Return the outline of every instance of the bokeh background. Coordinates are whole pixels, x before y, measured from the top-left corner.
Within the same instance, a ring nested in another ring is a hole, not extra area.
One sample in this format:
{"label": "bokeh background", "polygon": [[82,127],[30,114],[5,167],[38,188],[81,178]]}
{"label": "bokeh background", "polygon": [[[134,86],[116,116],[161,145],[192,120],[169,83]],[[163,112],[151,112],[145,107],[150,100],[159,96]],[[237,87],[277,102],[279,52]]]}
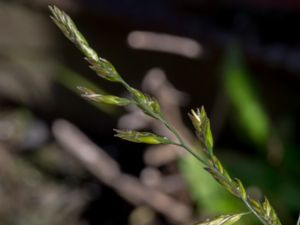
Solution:
{"label": "bokeh background", "polygon": [[[244,206],[228,194],[203,171],[200,164],[182,150],[169,146],[149,146],[124,142],[113,137],[113,128],[151,130],[168,135],[162,127],[132,107],[125,109],[87,102],[78,93],[76,86],[85,86],[98,92],[127,96],[120,86],[99,79],[88,67],[82,56],[53,24],[49,17],[48,4],[55,4],[70,14],[96,51],[103,57],[111,61],[128,82],[159,99],[165,112],[186,139],[194,143],[193,131],[186,115],[190,109],[204,105],[210,115],[215,141],[215,151],[231,173],[243,181],[251,194],[259,198],[265,193],[285,224],[296,224],[300,208],[299,130],[300,96],[300,3],[296,0],[283,1],[215,0],[154,0],[150,1],[128,0],[66,0],[62,1],[38,0],[0,0],[0,224],[7,225],[162,225],[190,224],[225,213],[234,213],[244,211]],[[257,224],[256,219],[248,215],[240,224]]]}

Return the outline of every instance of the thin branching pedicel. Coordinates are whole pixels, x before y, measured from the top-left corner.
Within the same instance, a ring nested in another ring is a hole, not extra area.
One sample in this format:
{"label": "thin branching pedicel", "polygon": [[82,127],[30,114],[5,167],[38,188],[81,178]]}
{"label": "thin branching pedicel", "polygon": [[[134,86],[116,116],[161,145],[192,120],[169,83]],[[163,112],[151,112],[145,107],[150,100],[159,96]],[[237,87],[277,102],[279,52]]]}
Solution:
{"label": "thin branching pedicel", "polygon": [[[239,179],[231,177],[213,151],[213,138],[210,126],[210,122],[203,107],[194,111],[193,109],[189,115],[194,127],[199,140],[202,154],[200,155],[191,147],[186,142],[181,136],[179,132],[168,122],[161,110],[158,101],[154,98],[145,94],[129,85],[118,73],[111,63],[104,59],[99,57],[97,53],[90,47],[87,41],[84,37],[78,30],[72,19],[66,13],[54,6],[50,8],[52,14],[52,19],[68,39],[85,55],[85,59],[89,62],[91,69],[95,71],[97,75],[111,82],[116,82],[121,84],[130,94],[130,99],[109,95],[102,95],[95,93],[91,90],[81,87],[79,89],[84,97],[93,101],[122,106],[133,104],[137,106],[147,115],[161,122],[177,138],[177,142],[174,142],[165,137],[148,132],[128,131],[124,131],[116,130],[116,136],[125,140],[134,142],[152,144],[170,144],[180,146],[189,152],[195,157],[204,165],[204,169],[210,173],[215,180],[230,193],[240,199],[245,205],[260,221],[263,225],[282,225],[274,210],[266,198],[262,201],[257,200],[250,197],[241,181]],[[248,212],[231,215],[223,215],[216,219],[198,224],[201,225],[226,225],[233,224]]]}

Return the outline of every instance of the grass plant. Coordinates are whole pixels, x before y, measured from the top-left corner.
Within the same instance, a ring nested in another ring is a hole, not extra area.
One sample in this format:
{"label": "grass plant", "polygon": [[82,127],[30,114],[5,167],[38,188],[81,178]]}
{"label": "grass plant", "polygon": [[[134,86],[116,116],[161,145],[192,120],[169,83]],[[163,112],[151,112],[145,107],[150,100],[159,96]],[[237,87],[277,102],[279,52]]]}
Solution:
{"label": "grass plant", "polygon": [[151,132],[128,131],[116,130],[115,136],[128,141],[141,143],[154,144],[168,144],[180,146],[191,154],[202,164],[204,169],[225,189],[243,202],[249,211],[230,215],[222,215],[215,219],[197,224],[202,225],[226,225],[235,223],[244,216],[252,213],[263,225],[282,225],[275,211],[266,197],[261,200],[255,199],[249,195],[241,180],[233,177],[229,174],[213,151],[214,144],[213,137],[210,126],[210,121],[203,107],[193,110],[188,114],[195,129],[195,132],[200,144],[196,149],[190,146],[182,137],[179,131],[170,123],[161,110],[160,104],[155,98],[144,93],[128,84],[109,61],[100,57],[90,46],[88,42],[78,29],[73,21],[66,13],[55,6],[49,6],[52,14],[51,18],[64,34],[84,55],[91,69],[100,77],[108,81],[117,83],[124,87],[130,94],[130,98],[125,98],[109,95],[102,95],[84,87],[79,87],[82,96],[92,101],[121,106],[125,106],[131,104],[135,105],[139,108],[146,114],[161,123],[176,137],[176,141],[172,141],[167,138]]}

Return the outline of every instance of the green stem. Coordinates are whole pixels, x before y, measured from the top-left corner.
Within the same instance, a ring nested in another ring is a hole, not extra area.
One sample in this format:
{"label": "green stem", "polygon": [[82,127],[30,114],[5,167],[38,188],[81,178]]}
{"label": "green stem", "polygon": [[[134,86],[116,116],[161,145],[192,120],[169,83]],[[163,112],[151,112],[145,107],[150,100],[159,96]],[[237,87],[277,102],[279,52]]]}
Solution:
{"label": "green stem", "polygon": [[198,160],[205,165],[206,165],[206,161],[200,156],[194,152],[194,151],[183,139],[180,135],[178,131],[162,116],[160,116],[159,119],[175,136],[178,140],[180,144],[177,144],[177,145],[182,147],[188,151],[191,154]]}
{"label": "green stem", "polygon": [[242,199],[241,197],[241,199],[247,207],[249,209],[250,209],[253,214],[258,218],[261,223],[265,225],[270,225],[262,218],[261,217],[253,208],[249,202],[248,199]]}

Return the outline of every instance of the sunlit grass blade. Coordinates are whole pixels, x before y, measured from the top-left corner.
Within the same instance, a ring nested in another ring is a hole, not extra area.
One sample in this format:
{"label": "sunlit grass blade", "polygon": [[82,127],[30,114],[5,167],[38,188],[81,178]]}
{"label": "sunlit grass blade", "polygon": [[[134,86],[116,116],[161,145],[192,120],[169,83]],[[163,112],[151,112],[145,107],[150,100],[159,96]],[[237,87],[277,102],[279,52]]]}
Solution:
{"label": "sunlit grass blade", "polygon": [[149,132],[145,132],[129,131],[123,131],[115,129],[116,133],[115,136],[125,140],[138,143],[155,144],[173,144],[173,142],[167,138],[162,136],[157,135]]}
{"label": "sunlit grass blade", "polygon": [[97,102],[114,105],[119,106],[126,106],[133,103],[130,99],[118,97],[119,96],[108,95],[104,95],[98,94],[93,91],[90,89],[83,87],[77,87],[81,92],[83,97],[95,102]]}
{"label": "sunlit grass blade", "polygon": [[249,213],[239,213],[241,214],[227,215],[223,215],[215,219],[207,221],[200,223],[195,224],[197,225],[231,225],[242,219],[240,218]]}

